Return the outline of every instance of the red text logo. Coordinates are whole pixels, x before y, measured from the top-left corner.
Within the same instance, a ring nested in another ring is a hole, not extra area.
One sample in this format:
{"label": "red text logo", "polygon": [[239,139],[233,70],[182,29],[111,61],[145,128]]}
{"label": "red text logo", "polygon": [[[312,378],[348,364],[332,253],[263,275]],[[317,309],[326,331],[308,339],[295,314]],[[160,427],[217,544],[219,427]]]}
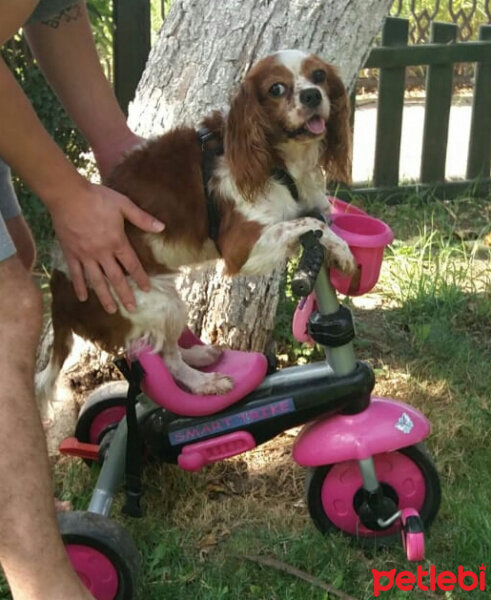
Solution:
{"label": "red text logo", "polygon": [[452,591],[456,586],[464,591],[471,591],[475,589],[485,591],[485,573],[486,565],[480,565],[477,572],[465,570],[463,566],[459,566],[456,574],[451,571],[442,571],[437,573],[435,566],[431,566],[427,571],[419,564],[415,574],[409,571],[402,571],[397,574],[395,568],[389,571],[379,571],[372,568],[372,572],[374,579],[374,593],[375,597],[379,596],[380,592],[391,590],[394,585],[399,589],[405,591],[411,591],[416,587],[423,591],[434,591],[438,590],[447,591]]}

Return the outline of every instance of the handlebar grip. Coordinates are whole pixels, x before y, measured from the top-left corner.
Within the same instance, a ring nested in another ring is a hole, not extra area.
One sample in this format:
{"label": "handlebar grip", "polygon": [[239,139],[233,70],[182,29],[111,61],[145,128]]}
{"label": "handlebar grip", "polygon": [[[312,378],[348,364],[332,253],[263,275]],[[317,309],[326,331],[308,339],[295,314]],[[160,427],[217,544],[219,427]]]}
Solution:
{"label": "handlebar grip", "polygon": [[303,251],[297,268],[292,278],[291,285],[291,290],[295,296],[306,296],[312,292],[319,272],[324,262],[325,256],[324,248],[318,240],[322,235],[322,231],[318,230],[314,231],[312,230],[300,236],[300,241],[303,247]]}

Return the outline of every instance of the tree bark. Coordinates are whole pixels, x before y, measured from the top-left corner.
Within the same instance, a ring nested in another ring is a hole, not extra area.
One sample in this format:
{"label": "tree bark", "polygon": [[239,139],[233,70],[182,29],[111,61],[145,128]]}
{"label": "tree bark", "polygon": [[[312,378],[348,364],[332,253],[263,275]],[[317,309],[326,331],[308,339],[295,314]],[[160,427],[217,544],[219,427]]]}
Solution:
{"label": "tree bark", "polygon": [[[155,43],[129,112],[129,124],[142,136],[155,135],[183,123],[195,125],[212,110],[226,107],[234,90],[252,64],[273,51],[286,48],[297,48],[319,54],[337,66],[346,85],[351,88],[387,12],[392,0],[226,0],[174,0]],[[224,279],[221,267],[181,279],[180,292],[190,308],[190,327],[206,341],[223,344],[233,348],[263,350],[269,340],[274,324],[282,268],[268,277]]]}

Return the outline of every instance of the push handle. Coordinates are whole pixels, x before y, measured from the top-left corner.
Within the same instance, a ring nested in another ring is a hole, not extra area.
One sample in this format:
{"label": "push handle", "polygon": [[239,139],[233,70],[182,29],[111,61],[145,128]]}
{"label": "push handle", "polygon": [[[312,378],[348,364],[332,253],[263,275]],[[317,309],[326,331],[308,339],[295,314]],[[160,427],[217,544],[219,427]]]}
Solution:
{"label": "push handle", "polygon": [[325,251],[319,240],[322,235],[322,231],[318,230],[312,230],[300,236],[300,241],[303,247],[302,254],[297,268],[292,278],[291,285],[291,289],[294,295],[299,297],[308,295],[312,292],[320,270],[324,263],[325,255]]}

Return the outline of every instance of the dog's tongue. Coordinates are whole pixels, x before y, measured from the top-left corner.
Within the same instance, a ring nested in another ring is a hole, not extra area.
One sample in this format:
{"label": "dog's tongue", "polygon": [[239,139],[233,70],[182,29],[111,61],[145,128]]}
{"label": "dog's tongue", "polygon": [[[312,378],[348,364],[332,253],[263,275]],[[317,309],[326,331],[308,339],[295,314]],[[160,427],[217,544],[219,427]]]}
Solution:
{"label": "dog's tongue", "polygon": [[306,126],[308,130],[312,133],[316,135],[321,134],[325,131],[325,120],[318,116],[315,116],[307,121]]}

